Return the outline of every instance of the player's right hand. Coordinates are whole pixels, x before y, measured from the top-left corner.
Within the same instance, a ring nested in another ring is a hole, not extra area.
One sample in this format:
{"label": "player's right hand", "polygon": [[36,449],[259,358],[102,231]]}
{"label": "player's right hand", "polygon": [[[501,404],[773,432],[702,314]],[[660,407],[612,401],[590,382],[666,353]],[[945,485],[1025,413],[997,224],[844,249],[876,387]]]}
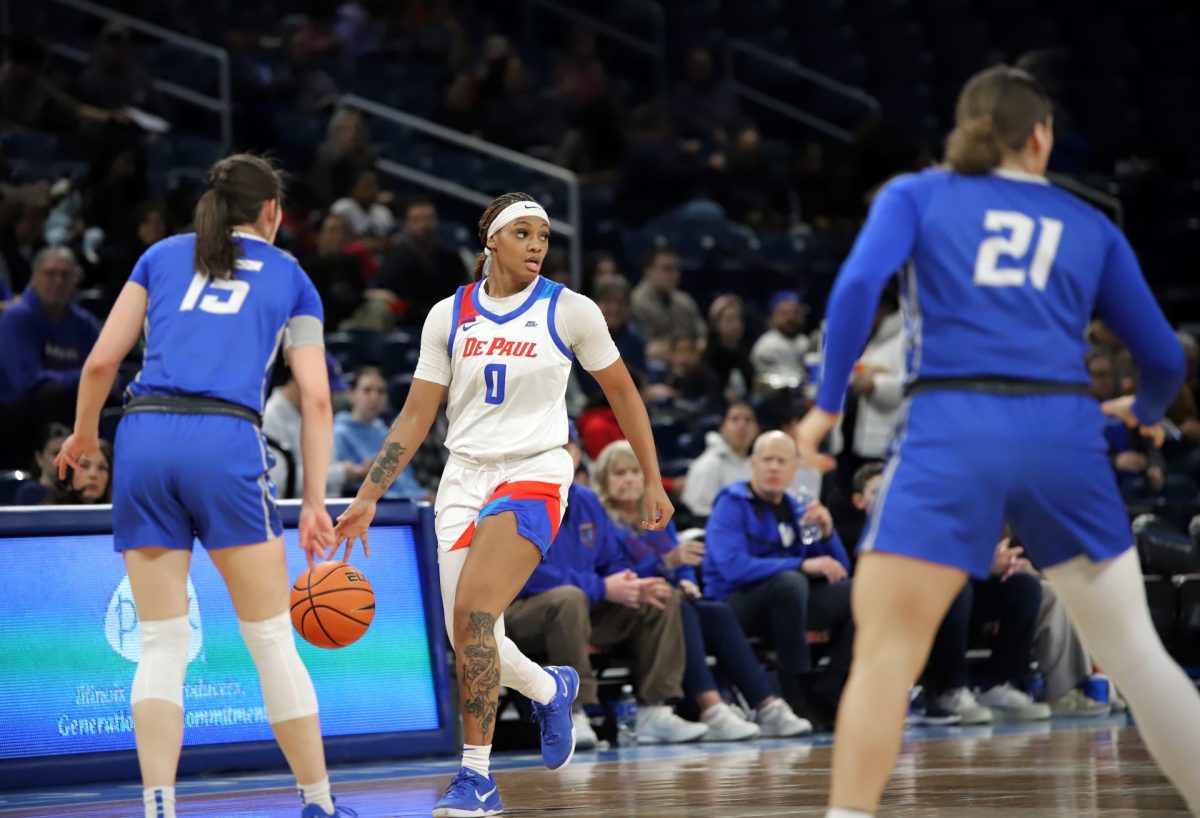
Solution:
{"label": "player's right hand", "polygon": [[1165,432],[1161,423],[1143,426],[1133,411],[1135,396],[1131,395],[1126,395],[1100,403],[1102,411],[1106,416],[1121,419],[1129,428],[1139,428],[1141,435],[1150,439],[1154,444],[1156,448],[1161,448],[1165,439]]}
{"label": "player's right hand", "polygon": [[317,557],[325,561],[333,552],[337,543],[331,518],[324,507],[303,503],[298,524],[300,546],[305,552],[310,569],[314,567]]}
{"label": "player's right hand", "polygon": [[346,547],[343,560],[348,562],[355,540],[361,540],[365,554],[369,559],[370,553],[368,537],[368,530],[376,511],[376,502],[356,497],[349,507],[339,515],[334,533],[335,551],[338,544],[345,541]]}

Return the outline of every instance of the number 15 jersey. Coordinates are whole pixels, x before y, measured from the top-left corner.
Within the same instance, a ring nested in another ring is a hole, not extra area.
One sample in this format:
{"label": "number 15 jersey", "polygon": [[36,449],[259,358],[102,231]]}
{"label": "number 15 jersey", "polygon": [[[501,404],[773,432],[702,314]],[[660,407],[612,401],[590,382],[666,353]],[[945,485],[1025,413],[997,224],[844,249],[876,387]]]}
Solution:
{"label": "number 15 jersey", "polygon": [[611,365],[620,357],[599,308],[589,299],[540,276],[518,294],[496,300],[485,294],[483,280],[460,288],[454,296],[438,303],[430,312],[423,327],[421,356],[413,377],[449,386],[447,413],[449,424],[446,446],[453,454],[478,462],[522,458],[563,446],[568,441],[568,420],[565,398],[572,362],[577,355],[583,368],[593,372]]}

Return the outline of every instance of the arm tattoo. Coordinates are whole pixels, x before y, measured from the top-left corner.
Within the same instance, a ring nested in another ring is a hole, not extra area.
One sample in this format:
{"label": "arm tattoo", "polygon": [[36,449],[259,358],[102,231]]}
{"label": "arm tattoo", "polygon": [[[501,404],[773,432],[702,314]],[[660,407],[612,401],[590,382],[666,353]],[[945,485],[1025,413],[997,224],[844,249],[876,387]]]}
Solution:
{"label": "arm tattoo", "polygon": [[399,470],[399,461],[406,451],[405,447],[396,442],[386,442],[378,455],[370,473],[370,478],[372,482],[385,488],[390,485],[395,478]]}
{"label": "arm tattoo", "polygon": [[464,650],[462,659],[463,711],[475,717],[478,721],[484,742],[489,742],[498,706],[498,693],[500,678],[500,661],[494,633],[495,617],[484,611],[475,611],[470,614],[468,628],[473,640]]}

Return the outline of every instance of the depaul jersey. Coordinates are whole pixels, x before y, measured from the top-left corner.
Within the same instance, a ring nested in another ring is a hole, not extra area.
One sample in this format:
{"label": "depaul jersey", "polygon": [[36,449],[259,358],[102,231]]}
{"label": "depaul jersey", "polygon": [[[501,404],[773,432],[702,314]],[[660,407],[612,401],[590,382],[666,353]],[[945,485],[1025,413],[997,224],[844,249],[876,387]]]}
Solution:
{"label": "depaul jersey", "polygon": [[323,313],[317,290],[293,257],[253,234],[234,233],[241,250],[232,279],[219,281],[195,271],[193,264],[195,234],[185,234],[168,238],[150,247],[138,261],[129,279],[148,290],[143,369],[128,389],[132,395],[191,395],[231,401],[262,413],[274,361],[281,344],[323,343],[321,328]]}
{"label": "depaul jersey", "polygon": [[522,304],[506,314],[498,315],[485,308],[479,299],[481,281],[459,288],[454,298],[447,350],[450,356],[451,372],[447,410],[449,428],[445,446],[452,452],[476,460],[526,457],[565,445],[568,439],[568,417],[564,395],[574,356],[555,328],[555,310],[565,287],[547,279],[539,279]]}
{"label": "depaul jersey", "polygon": [[865,342],[880,290],[888,277],[899,271],[905,312],[908,379],[993,377],[1087,385],[1085,330],[1095,308],[1131,350],[1141,369],[1152,377],[1139,402],[1149,415],[1160,415],[1170,397],[1168,380],[1156,391],[1158,369],[1170,370],[1181,357],[1174,335],[1150,293],[1126,238],[1098,211],[1040,176],[1003,170],[977,176],[933,169],[897,178],[880,189],[866,223],[834,286],[827,311],[828,329],[819,405],[823,410],[840,412],[849,373]]}

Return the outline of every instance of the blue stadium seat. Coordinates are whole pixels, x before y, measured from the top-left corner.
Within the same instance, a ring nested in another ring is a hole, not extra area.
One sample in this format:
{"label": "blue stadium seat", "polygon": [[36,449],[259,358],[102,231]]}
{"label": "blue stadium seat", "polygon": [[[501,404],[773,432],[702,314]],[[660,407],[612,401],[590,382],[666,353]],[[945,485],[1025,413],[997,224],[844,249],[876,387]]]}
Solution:
{"label": "blue stadium seat", "polygon": [[392,376],[388,381],[389,402],[393,411],[398,412],[403,406],[408,394],[413,378],[412,373],[403,373]]}
{"label": "blue stadium seat", "polygon": [[342,368],[348,372],[364,364],[380,364],[383,360],[383,342],[381,334],[371,330],[353,329],[326,334],[326,348],[334,357]]}

